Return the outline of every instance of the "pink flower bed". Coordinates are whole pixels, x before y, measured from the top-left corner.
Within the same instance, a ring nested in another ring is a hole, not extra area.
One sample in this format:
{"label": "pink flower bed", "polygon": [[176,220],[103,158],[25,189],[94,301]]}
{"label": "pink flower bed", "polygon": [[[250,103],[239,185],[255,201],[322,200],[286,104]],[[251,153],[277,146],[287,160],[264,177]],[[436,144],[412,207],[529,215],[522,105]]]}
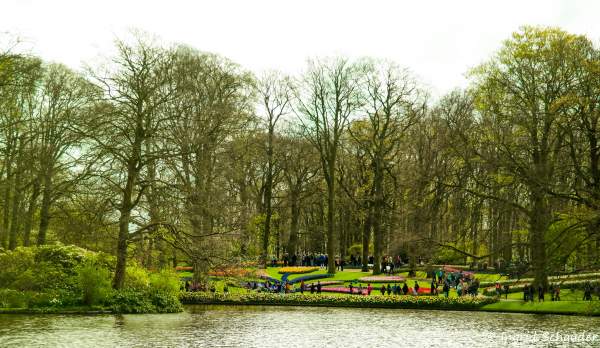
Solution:
{"label": "pink flower bed", "polygon": [[[347,287],[329,287],[325,288],[322,288],[322,292],[342,293],[346,293],[350,294],[350,289]],[[421,294],[430,294],[432,289],[428,288],[424,288],[420,287],[418,293]],[[380,288],[374,286],[371,293],[375,295],[381,294]],[[354,287],[352,291],[353,294],[360,294],[358,288]],[[362,292],[363,295],[367,295],[367,288],[363,287]],[[409,287],[409,294],[413,294],[413,289]]]}
{"label": "pink flower bed", "polygon": [[361,282],[374,283],[396,283],[405,281],[405,278],[400,276],[366,276],[368,277],[364,277],[357,279]]}

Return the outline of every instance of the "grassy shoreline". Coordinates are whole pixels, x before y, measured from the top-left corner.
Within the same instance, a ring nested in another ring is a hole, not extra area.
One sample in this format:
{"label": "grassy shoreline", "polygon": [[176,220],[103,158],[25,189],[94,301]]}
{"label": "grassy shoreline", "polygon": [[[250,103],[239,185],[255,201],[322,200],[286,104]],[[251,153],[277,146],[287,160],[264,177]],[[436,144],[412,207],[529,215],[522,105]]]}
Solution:
{"label": "grassy shoreline", "polygon": [[496,301],[491,298],[482,298],[470,300],[469,298],[453,298],[447,299],[425,296],[414,297],[408,296],[389,297],[385,296],[349,296],[345,297],[325,295],[298,295],[256,294],[244,295],[201,294],[186,298],[181,298],[183,305],[197,305],[268,306],[299,306],[322,307],[373,308],[433,310],[480,311],[506,313],[539,314],[592,316],[600,316],[600,302],[568,301],[537,303],[525,303],[517,301]]}

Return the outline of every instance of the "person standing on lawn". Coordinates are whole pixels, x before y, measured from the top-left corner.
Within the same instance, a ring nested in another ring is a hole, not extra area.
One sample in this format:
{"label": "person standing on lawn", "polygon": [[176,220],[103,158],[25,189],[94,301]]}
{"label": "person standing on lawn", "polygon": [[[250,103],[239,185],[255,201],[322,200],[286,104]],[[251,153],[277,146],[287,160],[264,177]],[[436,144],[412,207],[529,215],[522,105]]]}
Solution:
{"label": "person standing on lawn", "polygon": [[408,285],[407,285],[405,281],[402,289],[403,291],[404,296],[405,295],[407,295],[409,291]]}
{"label": "person standing on lawn", "polygon": [[368,283],[367,290],[367,295],[370,295],[373,289],[370,283]]}
{"label": "person standing on lawn", "polygon": [[350,294],[353,294],[353,286],[351,282],[349,285],[349,288]]}
{"label": "person standing on lawn", "polygon": [[450,297],[449,296],[449,293],[450,289],[449,284],[446,282],[444,282],[443,291],[446,298]]}
{"label": "person standing on lawn", "polygon": [[526,302],[528,302],[529,296],[529,286],[526,284],[523,289],[523,300]]}
{"label": "person standing on lawn", "polygon": [[317,293],[320,294],[321,292],[322,287],[320,281],[318,281],[317,286]]}
{"label": "person standing on lawn", "polygon": [[386,289],[385,284],[382,284],[380,291],[381,291],[381,295],[385,295]]}
{"label": "person standing on lawn", "polygon": [[534,297],[535,289],[532,283],[529,287],[529,300],[532,302],[534,302]]}
{"label": "person standing on lawn", "polygon": [[300,291],[302,295],[304,290],[305,284],[304,279],[303,281],[302,279],[300,286]]}
{"label": "person standing on lawn", "polygon": [[391,287],[389,283],[387,286],[387,295],[391,295]]}
{"label": "person standing on lawn", "polygon": [[506,300],[509,292],[509,286],[510,285],[506,284],[505,283],[504,287],[505,298]]}

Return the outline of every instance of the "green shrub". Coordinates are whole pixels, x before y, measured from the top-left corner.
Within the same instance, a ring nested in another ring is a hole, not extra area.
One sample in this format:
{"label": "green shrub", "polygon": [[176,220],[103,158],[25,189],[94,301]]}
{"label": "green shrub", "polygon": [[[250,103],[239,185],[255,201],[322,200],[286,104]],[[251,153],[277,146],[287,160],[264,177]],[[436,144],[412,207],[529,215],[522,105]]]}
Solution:
{"label": "green shrub", "polygon": [[176,272],[171,269],[163,269],[157,273],[150,274],[150,286],[155,290],[167,293],[178,294],[180,285],[179,282],[179,278]]}
{"label": "green shrub", "polygon": [[123,289],[125,290],[115,291],[109,301],[108,304],[111,310],[116,313],[134,313],[138,314],[145,313],[166,313],[181,312],[183,309],[176,294],[153,290],[145,291],[138,291],[130,289]]}
{"label": "green shrub", "polygon": [[150,313],[154,312],[154,306],[145,292],[133,290],[134,289],[123,289],[125,290],[115,291],[109,301],[108,304],[111,310],[116,313]]}
{"label": "green shrub", "polygon": [[0,288],[8,288],[20,277],[23,272],[34,268],[35,262],[35,251],[38,249],[34,247],[30,248],[19,247],[14,250],[0,253]]}
{"label": "green shrub", "polygon": [[139,291],[144,291],[148,289],[150,283],[148,273],[144,268],[136,264],[132,264],[126,267],[126,272],[123,289]]}
{"label": "green shrub", "polygon": [[83,304],[90,305],[101,303],[107,298],[111,291],[111,275],[109,270],[96,264],[92,261],[87,261],[78,267],[77,274],[78,285],[82,294]]}
{"label": "green shrub", "polygon": [[28,300],[26,295],[24,292],[10,289],[0,289],[0,307],[5,308],[26,308],[28,305]]}
{"label": "green shrub", "polygon": [[174,313],[183,311],[183,308],[179,300],[177,293],[172,292],[156,291],[152,291],[150,295],[152,303],[154,307],[154,311],[158,313]]}

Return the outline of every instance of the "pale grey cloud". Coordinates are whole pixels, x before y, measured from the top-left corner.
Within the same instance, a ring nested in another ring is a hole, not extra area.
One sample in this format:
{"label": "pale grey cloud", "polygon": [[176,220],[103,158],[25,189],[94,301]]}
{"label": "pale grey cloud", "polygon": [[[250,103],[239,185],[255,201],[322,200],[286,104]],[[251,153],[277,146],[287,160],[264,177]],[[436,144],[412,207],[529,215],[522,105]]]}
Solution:
{"label": "pale grey cloud", "polygon": [[585,0],[519,1],[459,1],[378,1],[326,0],[285,1],[281,0],[249,1],[147,1],[106,0],[102,1],[63,1],[8,0],[0,5],[0,30],[18,34],[30,42],[34,52],[49,60],[59,61],[75,67],[111,50],[113,38],[125,35],[130,28],[137,28],[160,36],[163,40],[186,43],[201,50],[219,53],[254,71],[275,67],[294,74],[303,68],[307,57],[342,54],[357,57],[365,55],[391,59],[411,69],[438,95],[465,83],[464,72],[490,56],[509,35],[523,25],[547,25],[558,26],[575,33],[586,34],[593,40],[600,39],[600,1]]}

